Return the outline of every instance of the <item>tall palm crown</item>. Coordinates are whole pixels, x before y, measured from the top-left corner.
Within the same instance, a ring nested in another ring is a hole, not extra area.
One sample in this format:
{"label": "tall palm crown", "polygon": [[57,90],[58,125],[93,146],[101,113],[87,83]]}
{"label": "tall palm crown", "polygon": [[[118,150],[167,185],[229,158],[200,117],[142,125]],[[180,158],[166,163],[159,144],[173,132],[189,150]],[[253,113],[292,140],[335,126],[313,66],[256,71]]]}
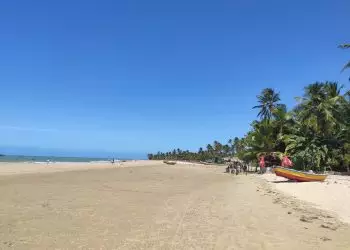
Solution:
{"label": "tall palm crown", "polygon": [[208,152],[212,152],[213,150],[213,148],[211,144],[207,144],[206,148]]}
{"label": "tall palm crown", "polygon": [[260,95],[257,96],[259,104],[261,105],[254,106],[253,108],[259,108],[260,110],[257,116],[261,118],[261,119],[269,121],[273,117],[273,113],[275,109],[281,106],[282,105],[278,103],[280,100],[279,93],[277,93],[271,88],[265,88]]}
{"label": "tall palm crown", "polygon": [[331,132],[331,128],[339,122],[340,122],[341,118],[339,114],[339,106],[341,98],[340,92],[343,86],[339,86],[337,83],[331,82],[327,82],[323,83],[318,82],[309,85],[305,89],[305,95],[301,98],[297,98],[301,101],[295,110],[302,122],[306,122],[308,126],[313,128],[316,131],[323,134],[327,134],[327,132]]}

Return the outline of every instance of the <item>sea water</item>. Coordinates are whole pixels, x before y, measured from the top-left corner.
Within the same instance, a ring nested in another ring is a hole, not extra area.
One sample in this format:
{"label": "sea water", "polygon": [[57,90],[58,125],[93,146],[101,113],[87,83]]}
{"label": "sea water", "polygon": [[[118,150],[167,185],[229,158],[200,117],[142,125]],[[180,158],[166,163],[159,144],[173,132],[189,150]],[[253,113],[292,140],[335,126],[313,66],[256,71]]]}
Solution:
{"label": "sea water", "polygon": [[14,155],[6,155],[4,156],[0,156],[0,162],[48,162],[46,161],[55,162],[86,162],[105,161],[109,161],[112,159],[106,158],[100,158],[80,157],[67,157],[47,156],[34,156]]}

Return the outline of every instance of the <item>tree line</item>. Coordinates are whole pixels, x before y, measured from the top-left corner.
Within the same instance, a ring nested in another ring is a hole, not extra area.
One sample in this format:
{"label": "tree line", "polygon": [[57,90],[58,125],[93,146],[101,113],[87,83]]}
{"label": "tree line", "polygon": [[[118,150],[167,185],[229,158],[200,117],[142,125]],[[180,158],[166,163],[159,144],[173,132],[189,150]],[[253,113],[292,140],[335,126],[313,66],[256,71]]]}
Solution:
{"label": "tree line", "polygon": [[[212,161],[219,162],[229,156],[235,156],[247,162],[256,162],[258,155],[275,152],[280,155],[285,154],[290,156],[297,169],[320,171],[327,167],[337,171],[349,171],[350,159],[350,90],[336,82],[327,81],[312,83],[305,87],[303,95],[296,98],[298,104],[289,110],[286,105],[281,102],[280,94],[271,88],[264,88],[257,97],[258,104],[252,108],[258,110],[258,118],[251,123],[249,132],[243,137],[231,139],[225,144],[216,141],[212,144],[208,144],[205,149],[201,148],[197,152],[183,151],[179,149],[164,153],[149,154],[147,158],[160,160],[164,159],[198,161]],[[350,43],[338,46],[343,49],[350,49]],[[341,70],[350,69],[350,60]]]}
{"label": "tree line", "polygon": [[163,153],[164,152],[159,152],[155,154],[148,154],[148,159],[155,160],[175,160],[198,161],[202,161],[219,163],[223,161],[223,158],[227,157],[231,157],[235,155],[242,150],[242,146],[239,138],[235,137],[234,139],[229,139],[227,143],[223,144],[218,141],[215,141],[211,144],[207,144],[206,148],[200,147],[197,152],[191,152],[188,150],[175,149],[171,151]]}

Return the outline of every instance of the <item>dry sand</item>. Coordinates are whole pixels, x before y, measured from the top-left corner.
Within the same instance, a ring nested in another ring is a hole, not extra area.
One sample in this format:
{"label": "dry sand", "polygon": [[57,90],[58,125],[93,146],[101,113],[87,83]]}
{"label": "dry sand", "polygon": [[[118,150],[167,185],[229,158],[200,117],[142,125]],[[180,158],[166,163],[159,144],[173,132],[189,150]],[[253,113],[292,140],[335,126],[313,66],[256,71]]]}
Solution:
{"label": "dry sand", "polygon": [[304,183],[290,182],[286,179],[282,177],[279,177],[273,174],[267,174],[259,176],[267,181],[280,191],[284,193],[307,202],[311,203],[318,208],[326,210],[335,214],[344,222],[350,223],[350,176],[328,176],[325,182],[306,182]]}
{"label": "dry sand", "polygon": [[147,166],[143,164],[129,164],[127,168],[91,169],[76,171],[70,171],[54,173],[40,173],[0,176],[0,249],[269,249],[350,249],[350,226],[340,222],[330,214],[318,210],[292,198],[288,198],[272,189],[266,182],[253,176],[234,176],[224,173],[224,168],[177,165],[172,166],[151,162]]}
{"label": "dry sand", "polygon": [[62,162],[56,163],[52,162],[48,164],[44,162],[36,163],[12,163],[0,162],[0,175],[28,174],[31,173],[46,173],[59,172],[72,171],[92,169],[103,169],[124,167],[147,166],[161,164],[161,161],[149,161],[145,160],[131,161],[132,160],[124,162],[119,162],[112,165],[110,162],[93,162],[89,163],[79,162]]}

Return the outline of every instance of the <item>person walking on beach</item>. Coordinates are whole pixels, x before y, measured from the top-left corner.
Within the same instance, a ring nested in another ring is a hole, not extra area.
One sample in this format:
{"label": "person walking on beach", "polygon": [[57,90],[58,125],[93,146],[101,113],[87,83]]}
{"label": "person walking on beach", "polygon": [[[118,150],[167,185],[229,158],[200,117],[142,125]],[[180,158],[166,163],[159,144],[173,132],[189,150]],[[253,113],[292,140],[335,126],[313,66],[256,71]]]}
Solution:
{"label": "person walking on beach", "polygon": [[259,164],[260,168],[260,172],[263,173],[265,172],[265,163],[264,156],[261,156],[260,159]]}
{"label": "person walking on beach", "polygon": [[248,172],[248,166],[245,162],[243,165],[243,171],[245,174],[246,176]]}
{"label": "person walking on beach", "polygon": [[236,169],[236,175],[238,175],[241,171],[241,165],[238,163],[237,162]]}

